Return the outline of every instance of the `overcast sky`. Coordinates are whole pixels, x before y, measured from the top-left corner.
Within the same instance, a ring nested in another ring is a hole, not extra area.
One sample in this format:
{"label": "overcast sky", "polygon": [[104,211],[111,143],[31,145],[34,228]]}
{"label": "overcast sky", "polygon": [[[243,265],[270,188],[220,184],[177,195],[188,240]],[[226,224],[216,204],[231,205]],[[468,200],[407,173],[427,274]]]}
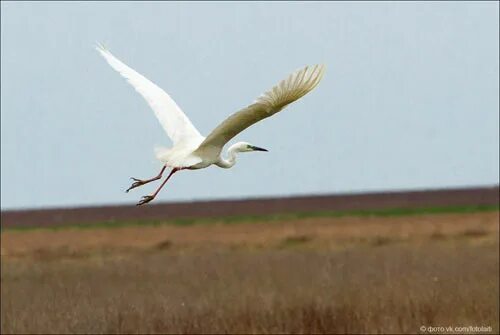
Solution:
{"label": "overcast sky", "polygon": [[202,134],[207,135],[219,122],[246,105],[294,70],[308,64],[325,63],[328,69],[319,87],[281,113],[246,130],[231,142],[244,141],[269,149],[269,153],[240,154],[236,166],[228,170],[212,167],[203,170],[178,172],[155,201],[165,201],[432,188],[498,184],[499,156],[499,2],[346,3],[256,2],[179,3],[99,2],[1,2],[1,209],[134,203],[154,189],[156,184],[123,193],[130,183],[129,177],[152,177],[162,166],[154,159],[153,146],[171,144],[145,101],[98,55],[93,46],[97,40],[104,43],[117,57],[162,87],[174,98]]}

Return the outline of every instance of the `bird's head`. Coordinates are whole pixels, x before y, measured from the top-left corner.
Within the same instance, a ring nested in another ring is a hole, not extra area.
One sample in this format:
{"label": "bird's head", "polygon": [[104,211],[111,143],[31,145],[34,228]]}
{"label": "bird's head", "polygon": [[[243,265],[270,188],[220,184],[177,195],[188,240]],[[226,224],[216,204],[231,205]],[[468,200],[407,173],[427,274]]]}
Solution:
{"label": "bird's head", "polygon": [[233,146],[237,151],[242,152],[261,151],[267,152],[268,150],[258,147],[246,142],[239,142],[233,145]]}

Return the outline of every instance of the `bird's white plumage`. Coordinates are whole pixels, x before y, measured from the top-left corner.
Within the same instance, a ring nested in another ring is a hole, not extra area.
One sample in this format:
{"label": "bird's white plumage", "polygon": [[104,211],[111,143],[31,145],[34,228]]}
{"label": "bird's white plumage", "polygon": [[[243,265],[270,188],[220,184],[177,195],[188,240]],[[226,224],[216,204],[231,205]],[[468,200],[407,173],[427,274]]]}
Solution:
{"label": "bird's white plumage", "polygon": [[289,104],[299,99],[316,87],[322,78],[324,71],[324,65],[307,66],[293,73],[274,87],[257,98],[254,103],[227,118],[205,138],[197,130],[175,102],[168,94],[152,82],[119,60],[100,44],[96,48],[112,67],[124,77],[145,99],[153,110],[156,116],[174,144],[173,148],[156,148],[156,157],[167,166],[178,168],[204,168],[212,164],[227,168],[233,166],[235,162],[236,153],[240,152],[253,151],[252,146],[245,142],[240,142],[233,145],[228,149],[228,159],[221,158],[221,151],[225,144],[240,132],[254,124],[281,111]]}
{"label": "bird's white plumage", "polygon": [[181,145],[177,145],[171,148],[155,147],[155,154],[157,159],[168,166],[173,167],[183,168],[195,166],[204,160],[198,155],[194,154],[194,152],[204,140],[204,137],[201,137],[200,139],[182,143]]}
{"label": "bird's white plumage", "polygon": [[181,145],[192,146],[192,143],[196,143],[204,139],[173,99],[163,90],[155,84],[119,60],[103,46],[99,44],[95,47],[107,61],[111,67],[121,74],[144,98],[153,110],[160,123],[172,141],[174,145]]}

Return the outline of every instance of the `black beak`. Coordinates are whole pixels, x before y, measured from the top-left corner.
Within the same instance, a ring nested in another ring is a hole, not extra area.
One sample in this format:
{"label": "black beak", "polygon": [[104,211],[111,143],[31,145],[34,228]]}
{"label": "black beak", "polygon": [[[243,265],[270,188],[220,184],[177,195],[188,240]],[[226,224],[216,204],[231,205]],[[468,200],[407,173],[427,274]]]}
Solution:
{"label": "black beak", "polygon": [[251,148],[255,151],[261,151],[268,152],[268,150],[263,148],[252,146]]}

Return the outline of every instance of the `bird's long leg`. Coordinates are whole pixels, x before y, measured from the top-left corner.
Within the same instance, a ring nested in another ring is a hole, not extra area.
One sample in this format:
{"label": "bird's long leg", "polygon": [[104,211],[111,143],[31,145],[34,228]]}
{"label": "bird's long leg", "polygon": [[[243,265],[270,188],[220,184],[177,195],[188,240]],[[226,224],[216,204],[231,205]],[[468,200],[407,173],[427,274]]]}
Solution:
{"label": "bird's long leg", "polygon": [[153,200],[172,175],[176,172],[182,169],[183,168],[174,168],[170,173],[168,176],[159,187],[152,195],[149,195],[143,196],[141,200],[136,204],[137,206],[145,204]]}
{"label": "bird's long leg", "polygon": [[152,178],[144,180],[139,179],[131,177],[133,178],[130,179],[134,180],[134,183],[126,190],[127,194],[130,190],[156,180],[161,179],[162,175],[166,168],[166,164],[161,170],[158,175]]}

